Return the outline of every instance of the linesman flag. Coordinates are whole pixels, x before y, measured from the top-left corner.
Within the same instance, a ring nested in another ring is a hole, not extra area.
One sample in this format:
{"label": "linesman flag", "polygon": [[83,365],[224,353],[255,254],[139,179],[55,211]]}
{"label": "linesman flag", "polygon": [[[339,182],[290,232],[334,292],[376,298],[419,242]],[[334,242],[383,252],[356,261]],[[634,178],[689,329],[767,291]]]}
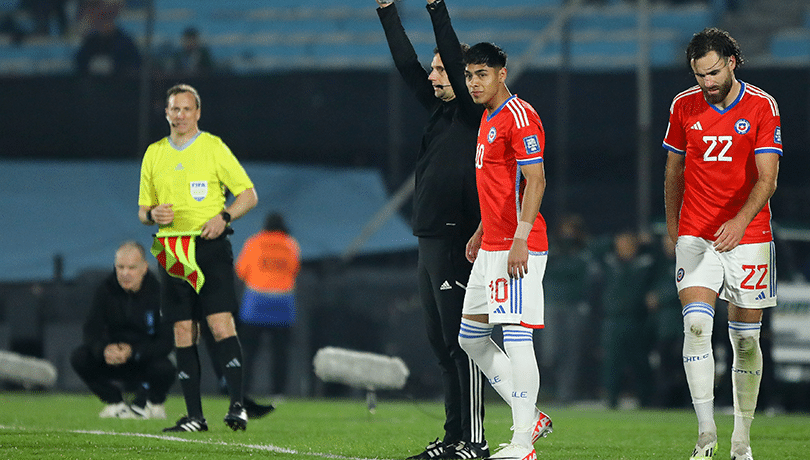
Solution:
{"label": "linesman flag", "polygon": [[205,280],[203,274],[196,262],[196,238],[200,232],[174,232],[155,236],[152,247],[151,252],[160,264],[172,276],[186,280],[199,294]]}

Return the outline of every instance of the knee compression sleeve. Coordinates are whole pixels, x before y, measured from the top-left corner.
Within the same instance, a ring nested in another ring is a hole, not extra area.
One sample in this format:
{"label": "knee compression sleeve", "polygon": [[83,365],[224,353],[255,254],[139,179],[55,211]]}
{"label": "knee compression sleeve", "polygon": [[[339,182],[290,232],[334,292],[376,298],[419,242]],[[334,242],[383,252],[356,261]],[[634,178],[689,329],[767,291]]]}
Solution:
{"label": "knee compression sleeve", "polygon": [[458,339],[460,346],[478,366],[487,378],[492,386],[507,403],[511,405],[512,381],[512,372],[509,357],[491,340],[492,325],[476,322],[462,317]]}
{"label": "knee compression sleeve", "polygon": [[703,403],[713,400],[714,366],[714,359],[712,350],[711,339],[713,329],[714,311],[709,304],[701,302],[692,302],[683,308],[684,328],[683,362],[685,371],[693,402],[696,404]]}

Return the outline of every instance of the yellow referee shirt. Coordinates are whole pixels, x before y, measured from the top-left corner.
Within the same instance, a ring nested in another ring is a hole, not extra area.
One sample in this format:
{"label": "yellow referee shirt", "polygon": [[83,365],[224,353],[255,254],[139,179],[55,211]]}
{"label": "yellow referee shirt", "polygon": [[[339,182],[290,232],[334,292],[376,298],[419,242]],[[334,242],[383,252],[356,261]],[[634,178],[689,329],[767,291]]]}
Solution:
{"label": "yellow referee shirt", "polygon": [[160,226],[158,235],[171,232],[187,232],[200,231],[204,223],[223,210],[225,205],[225,186],[236,196],[254,186],[244,169],[230,150],[220,138],[206,132],[200,132],[192,141],[180,150],[171,143],[167,137],[150,145],[147,149],[142,162],[138,205],[143,206],[154,206],[165,203],[173,203],[174,221],[170,224]]}

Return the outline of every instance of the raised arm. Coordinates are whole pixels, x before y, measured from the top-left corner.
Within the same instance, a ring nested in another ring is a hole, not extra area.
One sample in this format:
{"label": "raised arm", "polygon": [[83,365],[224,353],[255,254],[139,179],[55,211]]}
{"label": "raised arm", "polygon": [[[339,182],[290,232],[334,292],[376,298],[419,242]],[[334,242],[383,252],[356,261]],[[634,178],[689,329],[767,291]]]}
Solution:
{"label": "raised arm", "polygon": [[484,107],[474,102],[466,86],[464,57],[462,53],[460,42],[452,26],[445,0],[427,0],[427,9],[431,17],[437,46],[449,80],[464,116],[465,120],[472,125],[478,127]]}
{"label": "raised arm", "polygon": [[396,66],[409,88],[414,92],[417,99],[430,112],[439,102],[434,95],[433,87],[428,78],[428,73],[419,61],[416,53],[404,30],[395,3],[386,3],[386,0],[377,0],[379,6],[377,12],[384,30],[389,47]]}

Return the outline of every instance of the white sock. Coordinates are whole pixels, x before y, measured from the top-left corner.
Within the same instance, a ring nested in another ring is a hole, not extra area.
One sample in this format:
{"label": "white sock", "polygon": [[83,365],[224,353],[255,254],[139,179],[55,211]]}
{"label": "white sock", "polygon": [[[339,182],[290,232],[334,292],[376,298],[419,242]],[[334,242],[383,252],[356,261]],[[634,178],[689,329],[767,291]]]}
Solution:
{"label": "white sock", "polygon": [[714,368],[715,364],[712,350],[711,339],[713,329],[714,311],[710,304],[700,302],[693,302],[683,307],[684,329],[683,362],[686,376],[698,422],[698,433],[716,433],[717,429],[714,419],[713,399],[714,381]]}
{"label": "white sock", "polygon": [[754,415],[762,376],[763,358],[760,346],[760,339],[761,323],[746,323],[729,321],[729,335],[733,351],[732,378],[734,409],[734,430],[732,434],[732,444],[739,443],[750,446],[750,428]]}
{"label": "white sock", "polygon": [[509,358],[499,346],[492,341],[491,334],[493,329],[493,325],[477,322],[462,317],[458,341],[461,347],[478,366],[487,378],[489,382],[499,395],[511,406],[512,382],[512,369]]}
{"label": "white sock", "polygon": [[510,359],[512,368],[512,394],[513,436],[512,443],[531,447],[531,437],[536,417],[536,406],[540,383],[540,376],[535,354],[533,342],[533,330],[524,326],[514,325],[503,325],[504,348]]}

